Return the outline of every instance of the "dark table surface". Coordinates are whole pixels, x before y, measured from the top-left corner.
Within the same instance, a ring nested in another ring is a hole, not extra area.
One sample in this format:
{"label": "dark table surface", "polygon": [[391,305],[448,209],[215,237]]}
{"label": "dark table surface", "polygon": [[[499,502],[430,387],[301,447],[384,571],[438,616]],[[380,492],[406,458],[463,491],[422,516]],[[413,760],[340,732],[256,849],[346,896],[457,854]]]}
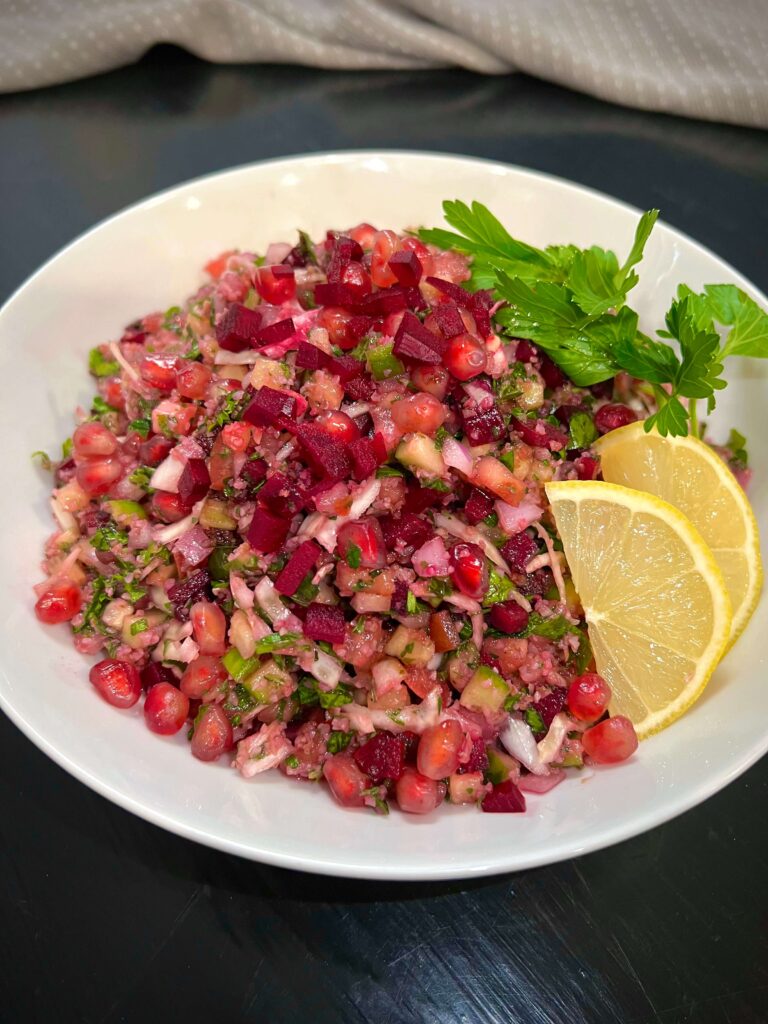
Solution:
{"label": "dark table surface", "polygon": [[[203,848],[153,827],[108,803],[65,774],[0,717],[0,1018],[1,1024],[151,1022],[168,1018],[229,1024],[242,1021],[323,1024],[474,1024],[480,1022],[535,1024],[751,1024],[768,1021],[768,758],[701,807],[628,843],[560,865],[484,881],[427,884],[394,884],[326,879],[268,868]],[[394,147],[437,150],[495,158],[572,178],[645,208],[659,206],[666,220],[710,246],[764,289],[768,286],[768,141],[758,132],[624,110],[522,77],[490,79],[459,72],[347,74],[285,68],[213,68],[170,48],[160,48],[135,67],[41,92],[0,97],[0,299],[53,252],[88,226],[148,193],[209,171],[278,155],[335,148]]]}

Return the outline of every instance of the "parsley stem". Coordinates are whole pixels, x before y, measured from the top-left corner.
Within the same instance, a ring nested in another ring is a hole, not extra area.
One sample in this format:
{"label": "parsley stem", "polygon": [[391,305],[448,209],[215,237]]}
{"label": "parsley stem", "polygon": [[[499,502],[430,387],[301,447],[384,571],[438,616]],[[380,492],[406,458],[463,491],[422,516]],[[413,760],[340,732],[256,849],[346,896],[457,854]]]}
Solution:
{"label": "parsley stem", "polygon": [[688,407],[691,426],[691,431],[694,437],[700,438],[697,412],[697,403],[695,399],[689,399]]}

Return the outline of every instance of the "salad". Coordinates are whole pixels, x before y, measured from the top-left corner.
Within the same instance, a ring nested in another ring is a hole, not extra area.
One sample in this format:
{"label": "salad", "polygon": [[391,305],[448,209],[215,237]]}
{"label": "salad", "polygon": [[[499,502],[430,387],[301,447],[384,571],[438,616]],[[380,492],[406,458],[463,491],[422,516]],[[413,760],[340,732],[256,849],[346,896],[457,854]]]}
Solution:
{"label": "salad", "polygon": [[[638,747],[631,720],[608,712],[611,688],[596,672],[585,621],[544,490],[549,481],[598,479],[602,468],[593,443],[615,428],[643,419],[663,434],[703,433],[695,400],[714,402],[725,354],[765,355],[767,317],[742,291],[721,285],[697,294],[682,286],[660,336],[680,344],[646,338],[626,300],[657,212],[644,214],[624,265],[609,251],[562,246],[539,250],[513,238],[485,206],[445,203],[450,227],[401,233],[364,224],[314,240],[271,244],[265,254],[226,252],[206,265],[206,281],[182,306],[144,316],[90,352],[89,368],[98,389],[90,409],[79,409],[59,461],[38,453],[55,475],[51,503],[57,529],[47,542],[35,612],[42,623],[69,623],[76,650],[95,659],[89,679],[104,700],[122,710],[142,702],[144,722],[155,734],[186,734],[192,756],[206,762],[225,758],[246,780],[271,769],[301,781],[323,781],[343,806],[427,814],[446,800],[492,812],[524,812],[527,794],[546,792],[586,763],[621,763]],[[744,483],[749,476],[744,439],[735,432],[718,452]],[[724,350],[712,324],[732,328]]]}

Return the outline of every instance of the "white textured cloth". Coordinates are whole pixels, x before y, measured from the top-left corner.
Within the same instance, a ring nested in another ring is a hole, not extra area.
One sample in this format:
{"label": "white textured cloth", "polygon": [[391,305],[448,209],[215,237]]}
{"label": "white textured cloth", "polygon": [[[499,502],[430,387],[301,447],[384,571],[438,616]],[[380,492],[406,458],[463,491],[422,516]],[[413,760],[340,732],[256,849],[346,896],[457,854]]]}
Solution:
{"label": "white textured cloth", "polygon": [[708,119],[768,127],[768,0],[298,0],[0,0],[0,91],[27,89],[89,75],[137,60],[153,43],[173,42],[213,62],[276,62],[345,69],[422,68],[456,65],[490,75],[520,71],[627,105]]}

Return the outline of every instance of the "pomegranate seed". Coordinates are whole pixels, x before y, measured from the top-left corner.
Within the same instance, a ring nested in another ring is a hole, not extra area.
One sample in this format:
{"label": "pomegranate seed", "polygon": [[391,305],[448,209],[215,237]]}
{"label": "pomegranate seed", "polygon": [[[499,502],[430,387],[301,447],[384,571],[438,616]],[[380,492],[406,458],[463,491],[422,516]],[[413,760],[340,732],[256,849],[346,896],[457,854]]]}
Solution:
{"label": "pomegranate seed", "polygon": [[465,764],[461,765],[458,771],[470,773],[479,772],[484,772],[488,767],[488,758],[485,740],[481,736],[473,739],[473,743],[469,758]]}
{"label": "pomegranate seed", "polygon": [[357,807],[364,806],[365,802],[363,791],[369,787],[369,780],[363,773],[349,754],[341,754],[328,758],[323,765],[323,774],[335,799],[344,806],[351,807]]}
{"label": "pomegranate seed", "polygon": [[183,727],[189,712],[189,700],[187,696],[180,692],[178,688],[168,682],[160,682],[151,687],[147,693],[143,709],[146,725],[152,731],[161,735],[172,735],[176,733]]}
{"label": "pomegranate seed", "polygon": [[583,455],[574,461],[574,466],[578,475],[579,480],[593,480],[597,477],[600,467],[598,460],[588,455]]}
{"label": "pomegranate seed", "polygon": [[165,459],[174,445],[173,441],[161,435],[156,435],[142,442],[139,448],[139,460],[143,465],[156,466]]}
{"label": "pomegranate seed", "polygon": [[176,356],[154,355],[145,357],[141,360],[139,371],[143,380],[152,387],[160,391],[168,393],[172,391],[176,385],[176,372],[180,362]]}
{"label": "pomegranate seed", "polygon": [[508,779],[498,784],[495,784],[491,792],[486,795],[481,804],[481,809],[487,813],[523,813],[526,809],[525,797],[513,782]]}
{"label": "pomegranate seed", "polygon": [[402,774],[405,764],[406,745],[401,735],[385,732],[379,732],[355,751],[353,757],[358,767],[377,785],[388,779],[397,780]]}
{"label": "pomegranate seed", "polygon": [[187,665],[182,676],[180,683],[181,692],[191,699],[201,699],[216,686],[225,682],[228,675],[219,658],[207,655],[201,655]]}
{"label": "pomegranate seed", "polygon": [[119,460],[110,457],[106,458],[93,459],[76,466],[76,479],[82,489],[91,497],[106,494],[122,476],[124,467]]}
{"label": "pomegranate seed", "polygon": [[353,349],[357,343],[351,331],[350,325],[353,315],[345,310],[337,307],[328,306],[321,309],[317,322],[321,326],[327,330],[330,342],[345,350]]}
{"label": "pomegranate seed", "polygon": [[339,555],[354,568],[383,568],[386,564],[386,548],[382,530],[378,519],[374,517],[365,517],[358,520],[346,523],[338,530],[337,541]]}
{"label": "pomegranate seed", "polygon": [[158,490],[151,498],[151,509],[153,514],[166,523],[171,523],[179,521],[190,514],[193,505],[185,503],[178,494]]}
{"label": "pomegranate seed", "polygon": [[116,377],[103,382],[103,395],[108,404],[114,408],[124,412],[125,408],[125,396],[120,378]]}
{"label": "pomegranate seed", "polygon": [[191,753],[198,759],[202,761],[212,761],[231,748],[233,743],[233,734],[230,722],[222,708],[218,705],[209,705],[201,709],[195,723],[193,735],[191,741]]}
{"label": "pomegranate seed", "polygon": [[561,369],[545,354],[541,356],[541,362],[539,370],[546,386],[552,390],[564,384],[567,378]]}
{"label": "pomegranate seed", "polygon": [[360,432],[354,421],[346,414],[337,410],[328,410],[318,415],[314,422],[335,439],[345,444],[349,444],[360,437]]}
{"label": "pomegranate seed", "polygon": [[250,424],[243,421],[226,424],[222,430],[222,436],[224,444],[229,448],[236,452],[241,452],[246,451],[250,442],[252,434],[252,430]]}
{"label": "pomegranate seed", "polygon": [[448,343],[442,358],[444,365],[451,375],[459,380],[465,381],[477,376],[485,370],[486,362],[486,356],[484,346],[479,339],[467,332],[453,337]]}
{"label": "pomegranate seed", "polygon": [[577,719],[584,722],[594,722],[604,713],[611,699],[611,691],[607,682],[598,673],[586,673],[573,680],[567,692],[567,701],[570,712]]}
{"label": "pomegranate seed", "polygon": [[600,407],[594,415],[595,426],[602,435],[622,426],[635,422],[638,418],[636,413],[626,405],[616,404],[607,404]]}
{"label": "pomegranate seed", "polygon": [[391,409],[392,420],[403,433],[419,432],[431,435],[435,433],[446,419],[447,411],[444,405],[430,393],[417,393],[394,403]]}
{"label": "pomegranate seed", "polygon": [[417,755],[417,768],[422,775],[434,780],[440,780],[454,773],[459,765],[459,751],[463,743],[464,735],[462,728],[456,720],[449,719],[429,728],[422,733],[419,743]]}
{"label": "pomegranate seed", "polygon": [[489,583],[489,576],[486,558],[481,548],[476,544],[463,542],[454,545],[450,552],[450,559],[453,570],[452,578],[461,592],[467,596],[477,600],[481,599],[487,592]]}
{"label": "pomegranate seed", "polygon": [[177,390],[182,397],[193,399],[205,399],[208,387],[212,379],[212,374],[209,368],[199,362],[185,362],[177,372],[176,381]]}
{"label": "pomegranate seed", "polygon": [[47,588],[38,599],[35,605],[35,613],[39,621],[48,624],[57,624],[69,621],[79,612],[82,605],[82,595],[80,590],[71,580],[63,579],[53,580]]}
{"label": "pomegranate seed", "polygon": [[226,650],[226,635],[227,625],[226,618],[222,610],[216,604],[206,601],[198,601],[191,606],[190,613],[195,640],[202,655],[223,655]]}
{"label": "pomegranate seed", "polygon": [[394,338],[407,311],[403,309],[386,316],[383,323],[382,332],[387,338]]}
{"label": "pomegranate seed", "polygon": [[142,691],[140,676],[134,665],[114,658],[108,658],[99,662],[90,669],[89,678],[100,694],[110,705],[123,709],[130,708],[137,702]]}
{"label": "pomegranate seed", "polygon": [[401,810],[407,813],[420,814],[427,814],[434,810],[445,797],[445,785],[425,776],[413,768],[406,768],[401,776],[397,781],[395,787],[395,796]]}
{"label": "pomegranate seed", "polygon": [[634,727],[630,720],[623,716],[615,716],[593,726],[584,733],[582,740],[584,752],[596,763],[607,764],[619,763],[630,757],[638,747],[638,742]]}
{"label": "pomegranate seed", "polygon": [[445,398],[448,390],[449,376],[446,370],[441,367],[432,365],[421,365],[411,370],[411,379],[413,383],[420,391],[428,393],[441,401]]}
{"label": "pomegranate seed", "polygon": [[375,242],[375,237],[377,233],[377,229],[368,223],[364,222],[346,232],[346,235],[351,238],[359,244],[363,250],[371,250]]}
{"label": "pomegranate seed", "polygon": [[387,288],[398,283],[398,279],[389,266],[389,261],[397,250],[399,241],[397,235],[391,230],[378,231],[375,237],[371,259],[371,278],[374,284],[380,288]]}
{"label": "pomegranate seed", "polygon": [[372,289],[372,283],[370,278],[364,267],[358,262],[350,262],[345,266],[340,275],[340,283],[349,288],[356,298],[362,299],[366,295],[370,293]]}
{"label": "pomegranate seed", "polygon": [[73,435],[73,450],[76,457],[89,458],[111,456],[117,449],[117,442],[115,437],[109,429],[99,422],[85,422],[76,428]]}
{"label": "pomegranate seed", "polygon": [[280,305],[293,299],[296,293],[295,275],[292,268],[284,265],[266,267],[259,267],[256,273],[255,286],[258,293],[266,302],[275,305]]}

